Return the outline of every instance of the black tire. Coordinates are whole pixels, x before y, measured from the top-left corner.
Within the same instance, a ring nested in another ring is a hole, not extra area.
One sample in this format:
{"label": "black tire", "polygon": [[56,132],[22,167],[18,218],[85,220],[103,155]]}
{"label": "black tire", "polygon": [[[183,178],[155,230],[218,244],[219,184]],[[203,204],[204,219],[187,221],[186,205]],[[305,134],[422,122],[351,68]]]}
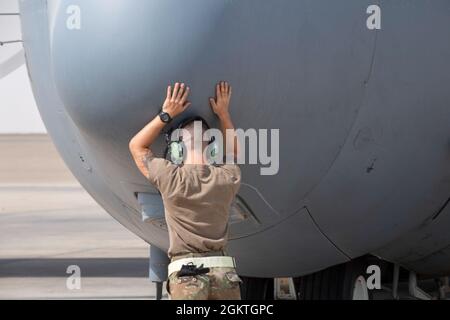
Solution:
{"label": "black tire", "polygon": [[262,278],[246,277],[240,276],[243,281],[241,284],[241,296],[242,300],[273,300],[274,296],[274,280],[271,278]]}
{"label": "black tire", "polygon": [[[301,300],[351,300],[353,297],[353,291],[355,282],[360,275],[366,276],[366,269],[368,265],[367,258],[363,257],[351,261],[347,263],[331,267],[313,274],[301,277],[298,284],[299,289],[298,298]],[[371,298],[370,291],[369,292],[369,299]]]}

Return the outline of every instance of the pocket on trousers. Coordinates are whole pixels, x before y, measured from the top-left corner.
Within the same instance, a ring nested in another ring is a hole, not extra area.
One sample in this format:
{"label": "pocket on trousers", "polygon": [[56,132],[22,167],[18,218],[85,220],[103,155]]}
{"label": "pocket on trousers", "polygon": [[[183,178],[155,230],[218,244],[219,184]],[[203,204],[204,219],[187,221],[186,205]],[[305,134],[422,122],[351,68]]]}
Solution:
{"label": "pocket on trousers", "polygon": [[198,279],[194,276],[181,276],[176,278],[176,283],[180,284],[184,284],[187,285],[191,283],[196,283]]}
{"label": "pocket on trousers", "polygon": [[198,275],[194,276],[186,276],[176,277],[173,283],[174,283],[187,289],[195,289],[195,288],[199,289],[203,289],[206,285],[208,281],[208,278],[201,275]]}
{"label": "pocket on trousers", "polygon": [[238,284],[242,282],[242,280],[235,271],[229,271],[231,272],[226,272],[225,277],[226,275],[227,280],[232,284]]}
{"label": "pocket on trousers", "polygon": [[194,276],[181,276],[183,277],[174,276],[171,280],[169,286],[171,293],[170,298],[174,300],[203,300],[207,299],[208,295],[208,279],[199,275]]}

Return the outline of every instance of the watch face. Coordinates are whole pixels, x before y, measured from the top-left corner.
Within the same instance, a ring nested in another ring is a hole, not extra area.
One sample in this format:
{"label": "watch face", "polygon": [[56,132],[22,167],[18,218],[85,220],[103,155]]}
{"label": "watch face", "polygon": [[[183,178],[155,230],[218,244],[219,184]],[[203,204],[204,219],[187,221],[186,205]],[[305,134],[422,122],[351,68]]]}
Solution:
{"label": "watch face", "polygon": [[160,117],[163,122],[168,122],[170,121],[170,117],[169,114],[168,114],[164,112],[160,114]]}

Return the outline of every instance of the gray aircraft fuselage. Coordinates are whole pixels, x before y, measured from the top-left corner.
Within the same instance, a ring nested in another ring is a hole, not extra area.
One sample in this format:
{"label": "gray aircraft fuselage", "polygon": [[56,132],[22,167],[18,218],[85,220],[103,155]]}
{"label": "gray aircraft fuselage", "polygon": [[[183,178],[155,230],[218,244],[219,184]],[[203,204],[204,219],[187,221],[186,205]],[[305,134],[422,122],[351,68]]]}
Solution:
{"label": "gray aircraft fuselage", "polygon": [[[370,253],[423,274],[434,275],[450,273],[450,208],[447,204],[450,192],[450,2],[445,0],[426,1],[304,0],[148,0],[21,0],[20,7],[23,38],[30,79],[43,121],[66,164],[89,193],[114,218],[148,243],[167,251],[168,237],[164,224],[143,221],[136,193],[158,196],[157,191],[139,172],[128,150],[129,139],[155,116],[163,103],[166,85],[182,80],[190,85],[192,106],[185,116],[199,115],[207,119],[212,127],[219,125],[208,104],[218,80],[228,80],[233,86],[231,113],[237,128],[280,129],[280,165],[278,175],[262,176],[258,165],[242,165],[242,184],[238,197],[247,213],[230,223],[229,253],[237,258],[239,274],[259,277],[300,276]],[[165,145],[162,135],[153,147],[160,155]]]}

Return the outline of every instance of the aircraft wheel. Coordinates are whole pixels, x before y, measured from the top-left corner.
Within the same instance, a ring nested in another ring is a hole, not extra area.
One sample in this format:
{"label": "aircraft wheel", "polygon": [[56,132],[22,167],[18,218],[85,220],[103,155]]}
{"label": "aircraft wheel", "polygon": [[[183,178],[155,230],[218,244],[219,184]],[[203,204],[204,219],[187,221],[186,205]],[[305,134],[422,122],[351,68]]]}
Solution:
{"label": "aircraft wheel", "polygon": [[301,277],[299,280],[299,289],[298,298],[301,300],[367,300],[371,299],[371,293],[368,289],[366,283],[365,274],[367,266],[367,260],[364,258],[359,258],[346,263],[331,267],[313,274]]}
{"label": "aircraft wheel", "polygon": [[369,292],[365,278],[362,276],[358,276],[356,280],[355,281],[353,288],[352,300],[369,300]]}
{"label": "aircraft wheel", "polygon": [[262,278],[246,277],[240,276],[243,281],[241,284],[241,296],[242,300],[273,300],[274,296],[274,280],[271,278]]}

